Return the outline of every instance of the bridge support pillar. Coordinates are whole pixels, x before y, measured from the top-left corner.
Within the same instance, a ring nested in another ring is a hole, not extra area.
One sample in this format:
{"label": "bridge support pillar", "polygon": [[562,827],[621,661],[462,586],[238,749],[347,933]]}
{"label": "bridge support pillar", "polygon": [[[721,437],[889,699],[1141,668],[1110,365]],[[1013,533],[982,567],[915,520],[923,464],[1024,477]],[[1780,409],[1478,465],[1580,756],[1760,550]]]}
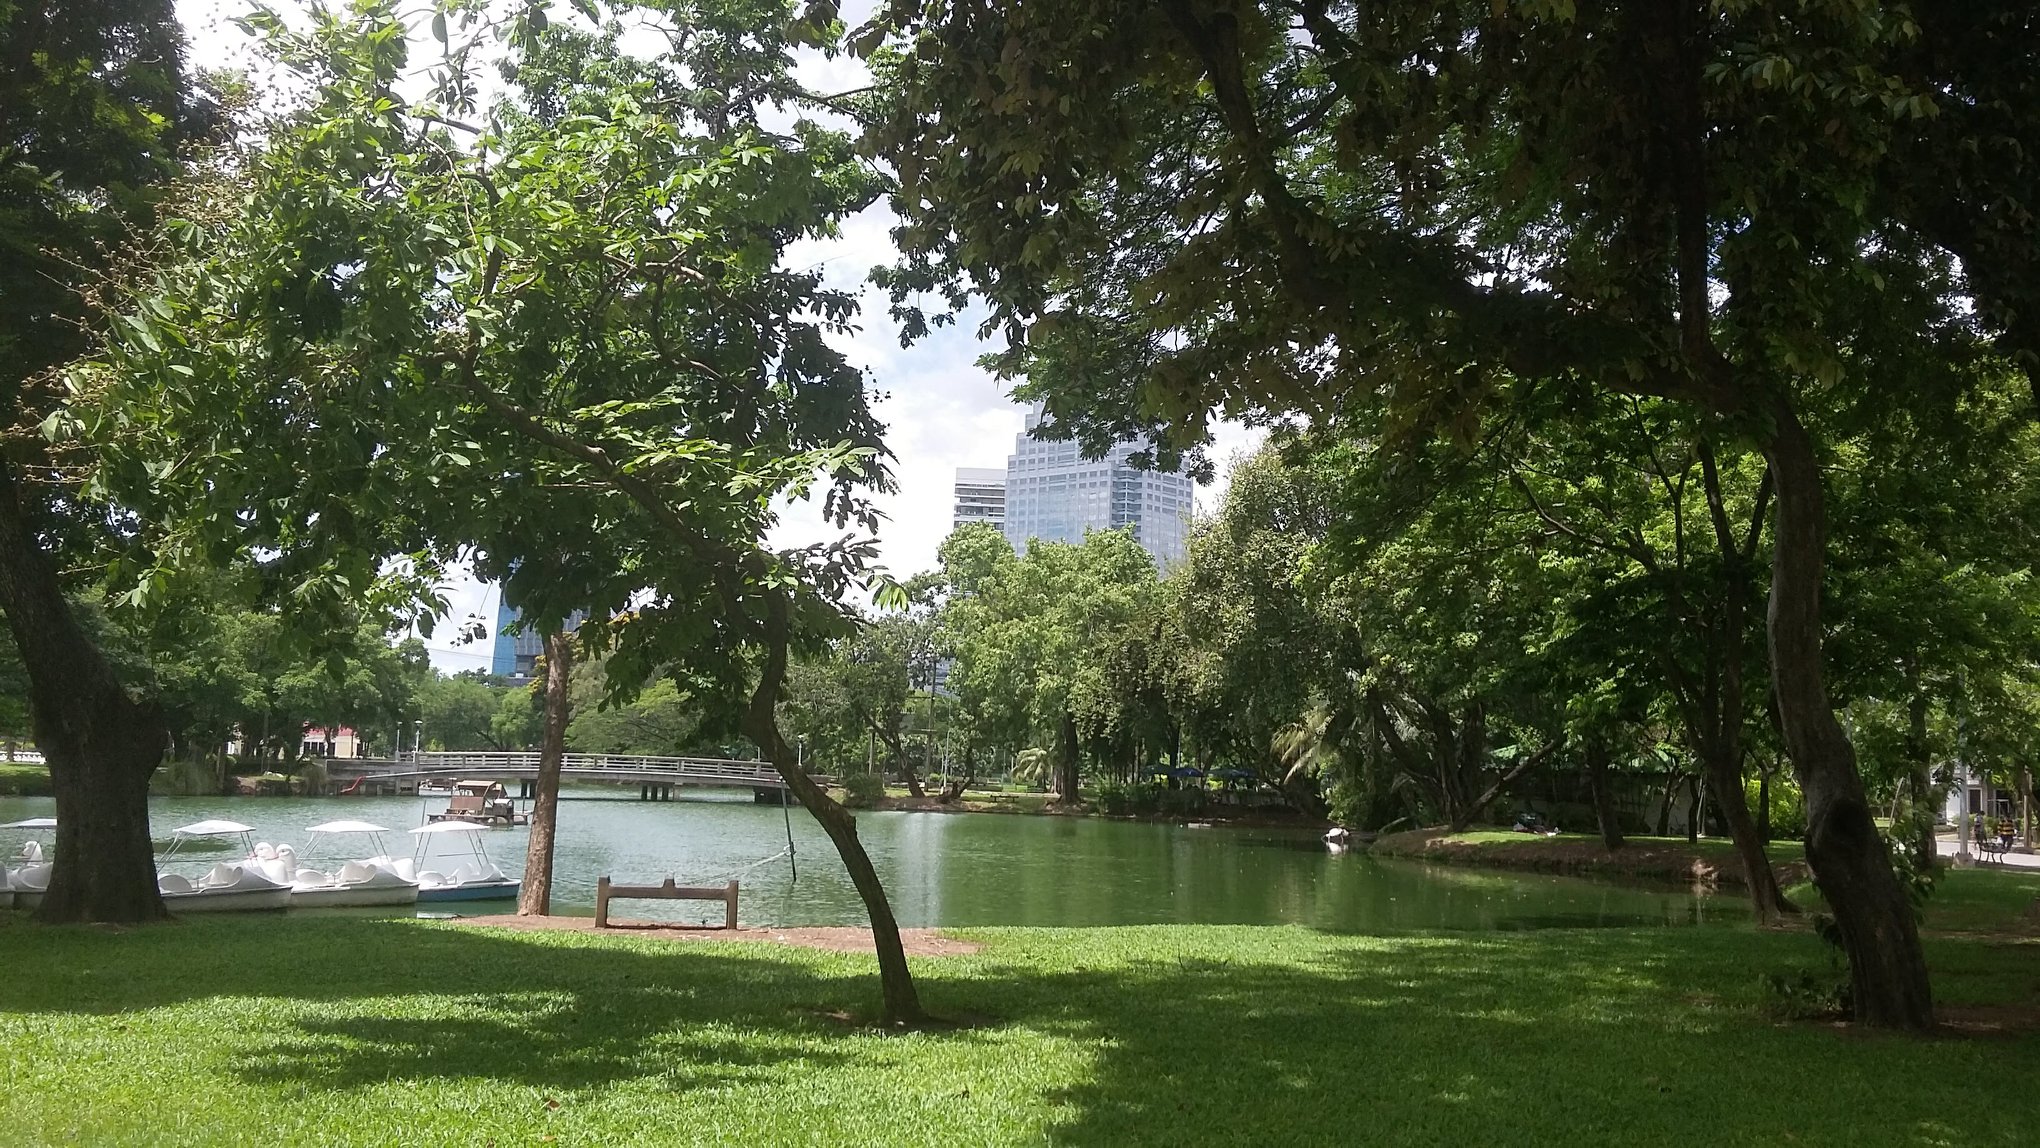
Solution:
{"label": "bridge support pillar", "polygon": [[652,797],[650,783],[640,782],[640,801],[649,801]]}

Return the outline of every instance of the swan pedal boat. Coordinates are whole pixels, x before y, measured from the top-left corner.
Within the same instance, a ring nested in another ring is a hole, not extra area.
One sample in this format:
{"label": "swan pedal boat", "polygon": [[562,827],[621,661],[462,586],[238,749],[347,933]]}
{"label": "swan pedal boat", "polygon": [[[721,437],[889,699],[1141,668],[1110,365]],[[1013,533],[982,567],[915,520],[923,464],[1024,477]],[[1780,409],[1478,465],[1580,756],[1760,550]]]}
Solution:
{"label": "swan pedal boat", "polygon": [[[308,827],[307,855],[316,853],[316,844],[330,838],[354,835],[368,836],[375,855],[363,859],[346,861],[331,873],[310,867],[295,868],[290,883],[292,905],[299,907],[356,907],[410,905],[419,900],[419,886],[412,858],[391,859],[383,846],[382,835],[390,830],[364,821],[341,820]],[[287,847],[278,850],[279,856]]]}
{"label": "swan pedal boat", "polygon": [[[24,842],[9,863],[0,863],[0,908],[13,908],[31,911],[40,908],[53,870],[52,862],[45,860],[44,846],[32,838]],[[0,830],[55,830],[57,823],[54,817],[36,817],[0,825]]]}
{"label": "swan pedal boat", "polygon": [[240,837],[248,856],[242,861],[217,863],[196,881],[177,873],[159,873],[158,888],[166,908],[175,913],[278,910],[288,908],[292,893],[287,870],[281,860],[258,861],[250,844],[254,828],[237,822],[212,819],[173,829],[172,842],[162,858],[167,862],[190,844],[202,840]]}
{"label": "swan pedal boat", "polygon": [[[521,881],[507,877],[488,857],[481,838],[490,831],[483,825],[464,821],[447,820],[433,822],[410,831],[420,839],[417,863],[418,901],[422,903],[515,899],[521,891]],[[472,853],[449,874],[424,867],[431,843],[442,837],[467,839]]]}

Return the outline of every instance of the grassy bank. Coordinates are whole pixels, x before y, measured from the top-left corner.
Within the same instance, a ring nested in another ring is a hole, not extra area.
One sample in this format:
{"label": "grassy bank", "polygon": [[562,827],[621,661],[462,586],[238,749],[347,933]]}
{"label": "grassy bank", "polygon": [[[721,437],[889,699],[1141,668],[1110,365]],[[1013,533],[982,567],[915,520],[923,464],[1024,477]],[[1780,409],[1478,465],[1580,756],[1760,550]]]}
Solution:
{"label": "grassy bank", "polygon": [[2015,911],[2029,891],[1974,872],[1948,882],[1965,929],[1988,925],[2003,934],[1930,936],[1937,988],[1951,1015],[2009,1020],[2013,1031],[1922,1041],[1765,1019],[1758,975],[1828,965],[1810,934],[1725,927],[1357,937],[1286,928],[1171,927],[976,931],[982,953],[916,961],[930,1006],[976,1023],[950,1031],[882,1035],[843,1020],[873,1003],[870,958],[759,944],[689,944],[567,933],[518,934],[436,922],[319,917],[208,919],[126,933],[0,923],[0,1138],[9,1143],[883,1144],[1764,1143],[2024,1143],[2031,1110],[2024,1068],[2040,1056],[2033,960],[2040,948]]}
{"label": "grassy bank", "polygon": [[943,802],[936,795],[936,787],[929,787],[930,796],[915,799],[904,787],[889,786],[878,809],[908,811],[990,813],[1059,816],[1094,816],[1118,819],[1175,823],[1198,821],[1252,826],[1321,827],[1328,823],[1284,806],[1272,805],[1243,807],[1211,803],[1192,811],[1147,811],[1136,813],[1107,814],[1093,794],[1086,792],[1078,805],[1058,804],[1053,793],[1015,790],[999,791],[966,790],[956,801]]}
{"label": "grassy bank", "polygon": [[[1630,837],[1621,850],[1608,851],[1597,835],[1561,834],[1551,837],[1495,830],[1473,830],[1456,833],[1440,830],[1418,830],[1384,836],[1373,843],[1369,852],[1381,856],[1559,874],[1614,877],[1643,880],[1697,880],[1741,887],[1745,879],[1731,843],[1724,839],[1705,839],[1690,843],[1682,837]],[[1778,841],[1767,850],[1781,885],[1789,886],[1805,878],[1803,847],[1795,841]]]}
{"label": "grassy bank", "polygon": [[16,763],[0,763],[0,796],[40,796],[51,794],[51,782],[47,766],[42,764]]}
{"label": "grassy bank", "polygon": [[1092,811],[1085,807],[1069,808],[1055,804],[1052,793],[1028,791],[992,791],[968,790],[955,801],[944,803],[933,795],[936,791],[931,787],[929,797],[915,798],[904,786],[888,786],[879,808],[904,810],[1052,815],[1084,814]]}

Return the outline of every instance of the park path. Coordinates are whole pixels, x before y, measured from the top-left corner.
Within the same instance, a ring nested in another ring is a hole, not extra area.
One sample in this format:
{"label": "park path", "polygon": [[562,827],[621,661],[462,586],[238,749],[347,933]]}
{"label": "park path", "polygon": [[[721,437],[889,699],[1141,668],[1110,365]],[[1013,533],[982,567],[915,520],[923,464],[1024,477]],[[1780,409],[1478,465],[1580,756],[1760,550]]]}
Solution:
{"label": "park path", "polygon": [[[2040,854],[2011,852],[2004,855],[2001,861],[1982,861],[1980,854],[1977,854],[1972,843],[1971,853],[1978,858],[1978,867],[1999,868],[2027,868],[2040,869]],[[1939,855],[1943,857],[1953,857],[1958,849],[1957,839],[1951,834],[1937,838],[1937,847]]]}

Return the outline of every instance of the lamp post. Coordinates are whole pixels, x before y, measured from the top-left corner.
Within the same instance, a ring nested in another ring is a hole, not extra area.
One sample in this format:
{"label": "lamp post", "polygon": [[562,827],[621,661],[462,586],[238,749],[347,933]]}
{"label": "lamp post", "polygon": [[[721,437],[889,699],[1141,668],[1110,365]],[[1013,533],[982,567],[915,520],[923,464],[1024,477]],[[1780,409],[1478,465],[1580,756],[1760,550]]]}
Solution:
{"label": "lamp post", "polygon": [[936,682],[937,662],[933,649],[929,648],[923,651],[921,663],[926,691],[925,724],[925,754],[924,773],[933,773],[935,764],[934,759],[934,706]]}

